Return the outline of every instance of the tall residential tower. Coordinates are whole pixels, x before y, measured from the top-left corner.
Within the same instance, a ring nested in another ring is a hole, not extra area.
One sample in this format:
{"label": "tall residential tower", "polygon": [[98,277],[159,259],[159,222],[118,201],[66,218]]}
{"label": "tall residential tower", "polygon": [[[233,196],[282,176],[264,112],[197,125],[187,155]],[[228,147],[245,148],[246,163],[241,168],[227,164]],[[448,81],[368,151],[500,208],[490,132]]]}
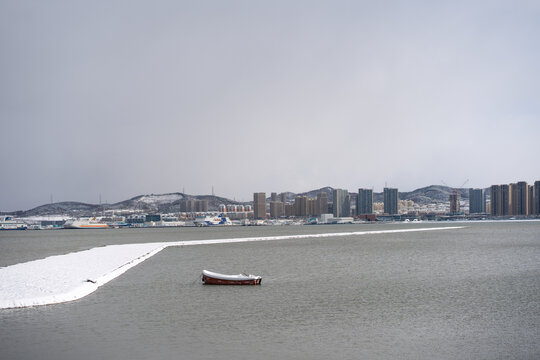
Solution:
{"label": "tall residential tower", "polygon": [[258,193],[254,193],[253,207],[254,211],[254,218],[257,219],[265,219],[266,217],[266,196],[264,192],[260,192]]}
{"label": "tall residential tower", "polygon": [[470,190],[469,188],[469,212],[470,214],[477,213],[485,213],[486,211],[486,199],[485,190],[483,189],[475,189],[471,188]]}
{"label": "tall residential tower", "polygon": [[317,195],[317,200],[318,212],[319,216],[321,214],[327,214],[328,212],[328,197],[326,193],[324,192],[319,192]]}
{"label": "tall residential tower", "polygon": [[373,190],[371,189],[364,189],[360,188],[359,190],[358,188],[358,194],[356,206],[357,215],[364,214],[372,214],[373,212]]}
{"label": "tall residential tower", "polygon": [[540,181],[535,181],[534,186],[533,195],[534,193],[534,200],[533,213],[536,214],[540,214]]}
{"label": "tall residential tower", "polygon": [[399,214],[398,213],[398,189],[396,188],[384,188],[383,192],[384,200],[383,198],[384,204],[384,213],[391,215]]}
{"label": "tall residential tower", "polygon": [[346,217],[350,216],[350,200],[349,195],[347,190],[339,189],[333,189],[333,213],[334,217]]}

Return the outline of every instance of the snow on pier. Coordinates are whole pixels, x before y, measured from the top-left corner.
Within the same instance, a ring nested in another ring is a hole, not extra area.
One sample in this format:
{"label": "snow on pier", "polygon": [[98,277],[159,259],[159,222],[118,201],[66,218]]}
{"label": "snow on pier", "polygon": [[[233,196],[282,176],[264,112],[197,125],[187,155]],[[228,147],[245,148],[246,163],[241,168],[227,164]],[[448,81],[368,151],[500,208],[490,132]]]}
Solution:
{"label": "snow on pier", "polygon": [[462,225],[452,227],[442,227],[353,232],[294,235],[224,239],[219,239],[153,243],[117,245],[98,247],[83,251],[49,257],[42,259],[0,268],[0,309],[24,307],[53,304],[76,300],[84,297],[95,291],[100,286],[112,280],[131,268],[168,247],[175,246],[203,245],[278,240],[352,236],[361,235],[409,232],[446,230],[463,228]]}

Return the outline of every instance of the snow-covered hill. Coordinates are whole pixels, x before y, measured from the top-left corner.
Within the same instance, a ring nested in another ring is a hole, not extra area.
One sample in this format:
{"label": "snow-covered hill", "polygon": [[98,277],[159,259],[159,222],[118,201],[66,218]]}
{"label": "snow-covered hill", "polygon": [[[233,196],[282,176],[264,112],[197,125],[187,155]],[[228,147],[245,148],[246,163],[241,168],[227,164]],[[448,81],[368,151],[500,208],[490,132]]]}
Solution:
{"label": "snow-covered hill", "polygon": [[59,214],[71,216],[90,216],[98,214],[108,210],[112,210],[120,212],[151,212],[172,213],[181,211],[181,205],[183,200],[208,200],[208,210],[217,210],[220,204],[243,204],[226,198],[210,195],[191,195],[179,193],[169,193],[167,194],[158,194],[140,195],[127,200],[112,204],[89,204],[78,202],[64,202],[42,205],[33,209],[16,213],[17,216],[22,217],[49,215],[55,215]]}

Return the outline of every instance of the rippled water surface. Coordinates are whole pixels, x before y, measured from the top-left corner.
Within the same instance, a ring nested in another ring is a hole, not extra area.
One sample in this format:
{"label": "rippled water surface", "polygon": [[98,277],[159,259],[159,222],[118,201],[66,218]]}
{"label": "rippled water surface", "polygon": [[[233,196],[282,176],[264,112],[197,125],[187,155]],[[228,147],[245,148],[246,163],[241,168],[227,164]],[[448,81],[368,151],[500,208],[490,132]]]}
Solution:
{"label": "rippled water surface", "polygon": [[[168,248],[82,299],[71,303],[23,309],[0,310],[0,347],[3,359],[182,359],[389,359],[539,359],[540,353],[540,222],[498,222],[494,223],[467,223],[463,229],[442,231],[386,234]],[[0,266],[108,244],[312,233],[442,226],[438,223],[341,226],[309,226],[190,229],[152,229],[33,231],[0,233]],[[201,269],[230,273],[249,272],[263,276],[262,286],[233,287],[200,285]]]}

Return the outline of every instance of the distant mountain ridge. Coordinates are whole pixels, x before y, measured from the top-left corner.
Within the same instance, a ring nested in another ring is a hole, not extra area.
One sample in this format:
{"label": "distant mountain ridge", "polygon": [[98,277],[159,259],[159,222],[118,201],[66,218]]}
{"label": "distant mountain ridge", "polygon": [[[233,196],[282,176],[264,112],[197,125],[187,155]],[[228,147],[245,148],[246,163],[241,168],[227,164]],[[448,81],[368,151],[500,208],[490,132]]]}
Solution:
{"label": "distant mountain ridge", "polygon": [[169,193],[165,194],[158,194],[140,195],[127,200],[112,204],[90,204],[79,202],[62,202],[42,205],[26,211],[9,212],[20,217],[66,214],[72,216],[88,216],[109,210],[120,211],[136,211],[149,212],[172,213],[181,211],[181,202],[184,200],[208,200],[208,204],[209,210],[217,210],[220,204],[243,204],[243,203],[217,196],[211,195],[191,195],[180,193]]}
{"label": "distant mountain ridge", "polygon": [[[180,212],[182,201],[191,199],[208,201],[208,210],[217,211],[220,204],[246,205],[253,202],[241,202],[213,195],[191,195],[176,192],[176,193],[140,195],[114,204],[91,204],[79,202],[62,202],[42,205],[29,210],[8,213],[21,217],[52,215],[88,216],[108,210],[153,212],[170,213]],[[422,205],[434,203],[448,202],[453,189],[447,186],[431,185],[408,192],[399,192],[399,200],[410,200]],[[296,196],[307,196],[311,198],[316,198],[318,193],[326,192],[329,202],[333,201],[333,187],[324,187],[302,193],[285,192],[287,202],[293,202]],[[466,189],[456,189],[463,199],[468,199],[468,188]],[[374,202],[383,202],[383,192],[374,194]],[[357,196],[356,192],[350,192],[351,196]],[[278,200],[281,200],[280,193],[278,193]],[[269,196],[266,201],[271,201]]]}

